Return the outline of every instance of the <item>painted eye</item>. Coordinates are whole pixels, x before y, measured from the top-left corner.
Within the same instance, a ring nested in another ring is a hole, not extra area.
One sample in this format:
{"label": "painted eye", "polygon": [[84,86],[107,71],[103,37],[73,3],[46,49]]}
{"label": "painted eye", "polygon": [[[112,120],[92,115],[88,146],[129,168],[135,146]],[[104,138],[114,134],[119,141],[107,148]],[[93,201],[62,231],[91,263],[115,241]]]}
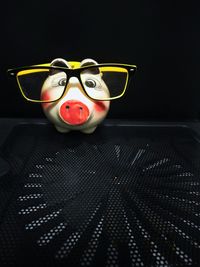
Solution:
{"label": "painted eye", "polygon": [[66,84],[66,79],[64,77],[62,80],[61,78],[58,82],[58,85],[61,86],[65,86]]}
{"label": "painted eye", "polygon": [[94,80],[90,79],[89,79],[85,81],[85,85],[90,88],[95,88],[96,86],[96,82]]}

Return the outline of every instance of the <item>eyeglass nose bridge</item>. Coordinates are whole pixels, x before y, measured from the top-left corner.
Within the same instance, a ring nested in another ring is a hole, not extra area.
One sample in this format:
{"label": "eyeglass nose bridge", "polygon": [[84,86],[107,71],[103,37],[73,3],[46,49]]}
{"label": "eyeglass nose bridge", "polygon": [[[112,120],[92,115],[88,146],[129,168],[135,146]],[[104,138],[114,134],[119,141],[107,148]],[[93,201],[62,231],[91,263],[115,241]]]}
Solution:
{"label": "eyeglass nose bridge", "polygon": [[70,75],[68,75],[68,78],[66,84],[65,89],[61,98],[62,99],[68,92],[73,86],[77,87],[82,93],[83,94],[88,98],[88,97],[90,98],[86,92],[84,88],[81,80],[78,74],[73,75],[75,74],[74,73]]}

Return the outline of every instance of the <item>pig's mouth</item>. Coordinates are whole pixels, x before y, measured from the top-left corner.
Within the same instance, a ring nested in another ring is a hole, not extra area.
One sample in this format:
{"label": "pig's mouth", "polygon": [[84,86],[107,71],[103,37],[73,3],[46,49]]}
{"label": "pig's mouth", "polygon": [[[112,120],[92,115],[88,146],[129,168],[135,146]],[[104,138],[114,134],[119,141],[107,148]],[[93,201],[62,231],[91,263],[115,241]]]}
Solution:
{"label": "pig's mouth", "polygon": [[90,116],[90,112],[87,106],[81,102],[79,101],[73,100],[69,100],[65,102],[60,106],[59,111],[60,118],[67,124],[76,126],[85,124],[88,120]]}

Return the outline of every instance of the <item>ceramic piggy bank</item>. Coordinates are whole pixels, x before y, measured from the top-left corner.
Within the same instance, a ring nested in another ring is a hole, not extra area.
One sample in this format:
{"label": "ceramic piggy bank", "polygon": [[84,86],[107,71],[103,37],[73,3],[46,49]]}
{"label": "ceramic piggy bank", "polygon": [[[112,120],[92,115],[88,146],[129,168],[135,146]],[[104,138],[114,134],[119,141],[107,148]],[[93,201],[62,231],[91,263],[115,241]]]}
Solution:
{"label": "ceramic piggy bank", "polygon": [[123,96],[126,90],[128,83],[135,72],[137,67],[132,65],[113,63],[103,63],[99,64],[92,59],[86,59],[81,62],[68,62],[61,58],[57,58],[50,63],[12,69],[7,70],[9,74],[16,78],[19,87],[22,95],[26,100],[35,103],[41,103],[46,116],[55,126],[58,131],[65,133],[73,130],[77,130],[86,133],[92,133],[107,115],[111,100],[117,99]]}
{"label": "ceramic piggy bank", "polygon": [[[74,130],[78,130],[84,133],[91,133],[95,130],[97,126],[106,116],[109,109],[110,101],[94,100],[96,95],[102,94],[101,95],[103,99],[109,96],[109,90],[106,84],[103,80],[98,67],[94,68],[85,69],[81,75],[81,80],[87,85],[88,90],[92,90],[93,98],[89,97],[83,88],[79,78],[73,76],[73,74],[68,78],[66,73],[52,68],[41,89],[41,99],[46,101],[47,100],[59,97],[59,101],[43,103],[42,104],[43,109],[46,116],[55,126],[58,131],[65,133]],[[59,67],[63,67],[71,69],[74,67],[64,59],[59,58],[52,61],[50,66]],[[93,65],[93,66],[97,65],[97,62],[91,59],[85,59],[80,64],[80,68]],[[59,96],[63,90],[62,97]],[[65,87],[65,90],[62,88]]]}

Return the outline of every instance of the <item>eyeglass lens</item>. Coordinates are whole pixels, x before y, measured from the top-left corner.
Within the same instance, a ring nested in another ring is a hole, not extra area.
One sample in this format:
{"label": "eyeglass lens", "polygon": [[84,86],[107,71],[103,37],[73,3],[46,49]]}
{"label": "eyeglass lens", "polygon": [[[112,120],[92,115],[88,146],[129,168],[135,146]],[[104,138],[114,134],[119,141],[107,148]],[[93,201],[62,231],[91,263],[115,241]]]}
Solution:
{"label": "eyeglass lens", "polygon": [[[17,75],[17,79],[21,90],[24,96],[30,100],[43,101],[55,101],[61,98],[63,94],[66,87],[67,75],[64,71],[56,69],[56,70],[47,68],[45,69],[32,69],[24,70],[20,71]],[[88,96],[94,99],[100,100],[104,100],[120,96],[123,92],[126,86],[128,78],[128,72],[124,67],[102,66],[96,66],[85,69],[80,72],[80,78],[83,86]],[[70,78],[67,86],[67,89],[70,88]]]}

